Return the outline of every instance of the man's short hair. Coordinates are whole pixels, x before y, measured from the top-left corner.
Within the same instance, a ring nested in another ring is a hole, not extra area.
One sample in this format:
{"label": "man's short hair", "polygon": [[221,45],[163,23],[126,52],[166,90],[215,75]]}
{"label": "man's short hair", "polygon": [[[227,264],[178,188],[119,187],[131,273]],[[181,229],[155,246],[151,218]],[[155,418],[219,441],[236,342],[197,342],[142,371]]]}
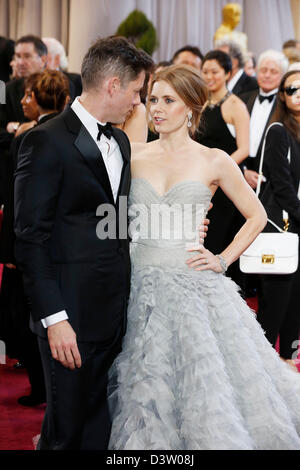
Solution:
{"label": "man's short hair", "polygon": [[241,48],[239,44],[233,40],[224,38],[219,40],[215,42],[215,48],[218,49],[225,46],[228,47],[228,53],[231,58],[237,59],[239,68],[243,68],[245,65],[245,59]]}
{"label": "man's short hair", "polygon": [[299,40],[291,39],[286,41],[283,44],[282,48],[284,49],[289,48],[294,48],[298,46],[296,45],[300,43],[300,41]]}
{"label": "man's short hair", "polygon": [[190,52],[196,56],[198,56],[201,60],[202,61],[204,56],[203,55],[199,48],[196,46],[186,45],[175,52],[173,56],[171,62],[172,60],[172,64],[179,55],[180,53],[185,52],[185,51]]}
{"label": "man's short hair", "polygon": [[260,54],[260,55],[258,59],[257,69],[259,70],[263,61],[268,59],[273,61],[280,67],[282,71],[282,75],[286,73],[288,69],[288,61],[284,54],[276,50],[270,49],[269,49]]}
{"label": "man's short hair", "polygon": [[41,39],[43,40],[43,41],[47,47],[48,51],[48,53],[55,56],[55,55],[59,55],[60,61],[59,65],[62,70],[67,70],[68,66],[68,58],[67,58],[65,49],[62,43],[57,40],[56,38],[50,37],[45,37]]}
{"label": "man's short hair", "polygon": [[102,39],[98,39],[89,49],[83,60],[81,72],[82,80],[83,90],[87,90],[92,88],[96,88],[100,85],[104,78],[112,76],[119,76],[122,86],[126,86],[128,82],[135,80],[142,71],[150,71],[153,66],[153,60],[144,50],[138,49],[124,37],[118,36],[112,36]]}
{"label": "man's short hair", "polygon": [[36,52],[40,57],[48,54],[47,46],[44,43],[39,37],[32,35],[28,35],[20,38],[16,41],[15,46],[15,48],[18,44],[27,43],[32,43]]}

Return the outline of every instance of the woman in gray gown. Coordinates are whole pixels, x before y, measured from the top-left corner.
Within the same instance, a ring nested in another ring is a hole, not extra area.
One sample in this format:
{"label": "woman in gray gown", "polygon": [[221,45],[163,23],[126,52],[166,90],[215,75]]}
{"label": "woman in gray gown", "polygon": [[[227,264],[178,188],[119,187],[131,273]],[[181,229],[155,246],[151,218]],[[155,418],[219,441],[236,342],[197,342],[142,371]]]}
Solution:
{"label": "woman in gray gown", "polygon": [[[160,134],[159,140],[146,144],[133,145],[132,166],[132,182],[129,205],[132,270],[131,294],[128,311],[128,326],[122,349],[111,370],[110,402],[113,420],[110,449],[194,450],[228,449],[300,449],[300,376],[281,360],[266,338],[252,311],[238,293],[234,282],[223,275],[226,269],[251,243],[266,224],[266,214],[261,204],[244,179],[235,162],[221,150],[207,148],[192,140],[191,135],[198,126],[202,107],[206,99],[205,85],[197,71],[187,66],[171,66],[156,74],[153,80],[149,98],[149,110],[155,130]],[[206,214],[211,199],[219,185],[247,220],[229,246],[221,254],[213,254],[193,239],[199,219]],[[193,261],[186,264],[192,253]]]}

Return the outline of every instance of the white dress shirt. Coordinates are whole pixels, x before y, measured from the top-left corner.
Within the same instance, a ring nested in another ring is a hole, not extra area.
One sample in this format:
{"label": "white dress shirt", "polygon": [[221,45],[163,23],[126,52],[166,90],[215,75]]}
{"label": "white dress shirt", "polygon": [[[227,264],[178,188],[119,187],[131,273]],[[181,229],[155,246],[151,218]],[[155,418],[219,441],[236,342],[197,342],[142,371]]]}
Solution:
{"label": "white dress shirt", "polygon": [[227,87],[229,91],[232,91],[234,87],[239,80],[243,74],[244,70],[242,69],[240,69],[231,80],[227,83]]}
{"label": "white dress shirt", "polygon": [[[116,203],[123,165],[123,158],[118,144],[114,138],[109,139],[102,133],[100,140],[97,140],[98,132],[98,128],[97,124],[98,122],[102,125],[106,124],[98,121],[86,110],[80,102],[78,96],[74,101],[71,106],[72,109],[90,134],[100,150],[108,175],[114,199]],[[59,322],[68,319],[67,313],[63,310],[47,317],[41,320],[44,328],[46,328]],[[98,158],[101,158],[100,154]]]}
{"label": "white dress shirt", "polygon": [[252,111],[250,119],[250,147],[249,156],[254,158],[257,154],[258,149],[263,135],[264,130],[270,115],[274,102],[276,98],[275,94],[278,90],[278,87],[270,92],[264,93],[260,88],[259,94],[265,96],[274,95],[273,99],[270,103],[267,99],[260,103],[258,95],[255,101]]}

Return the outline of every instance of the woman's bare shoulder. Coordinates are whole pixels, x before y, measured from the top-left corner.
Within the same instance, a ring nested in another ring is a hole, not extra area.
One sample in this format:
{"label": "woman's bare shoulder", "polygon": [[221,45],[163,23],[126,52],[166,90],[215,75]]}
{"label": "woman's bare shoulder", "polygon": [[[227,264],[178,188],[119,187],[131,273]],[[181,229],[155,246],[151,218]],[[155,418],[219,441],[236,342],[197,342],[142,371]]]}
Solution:
{"label": "woman's bare shoulder", "polygon": [[233,93],[232,93],[228,99],[224,104],[228,103],[227,104],[227,105],[236,109],[247,109],[247,107],[245,103],[237,96]]}
{"label": "woman's bare shoulder", "polygon": [[223,160],[221,159],[226,159],[230,158],[228,154],[222,150],[221,150],[217,148],[211,148],[198,143],[194,143],[197,145],[197,153],[200,157],[205,158],[209,161],[213,162],[218,161],[216,162]]}
{"label": "woman's bare shoulder", "polygon": [[156,145],[155,141],[147,143],[143,143],[137,142],[131,143],[131,158],[134,159],[145,158],[146,155],[153,150]]}

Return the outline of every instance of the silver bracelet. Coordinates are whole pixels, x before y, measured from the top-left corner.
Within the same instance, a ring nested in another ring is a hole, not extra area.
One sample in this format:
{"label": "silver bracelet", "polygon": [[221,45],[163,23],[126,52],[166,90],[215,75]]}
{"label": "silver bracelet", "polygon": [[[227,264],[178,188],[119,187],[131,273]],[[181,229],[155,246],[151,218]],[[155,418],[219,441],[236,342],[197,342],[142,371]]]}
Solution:
{"label": "silver bracelet", "polygon": [[227,267],[227,263],[226,261],[221,255],[217,254],[216,257],[220,260],[220,264],[222,269],[222,274],[223,274],[227,271],[228,265]]}

